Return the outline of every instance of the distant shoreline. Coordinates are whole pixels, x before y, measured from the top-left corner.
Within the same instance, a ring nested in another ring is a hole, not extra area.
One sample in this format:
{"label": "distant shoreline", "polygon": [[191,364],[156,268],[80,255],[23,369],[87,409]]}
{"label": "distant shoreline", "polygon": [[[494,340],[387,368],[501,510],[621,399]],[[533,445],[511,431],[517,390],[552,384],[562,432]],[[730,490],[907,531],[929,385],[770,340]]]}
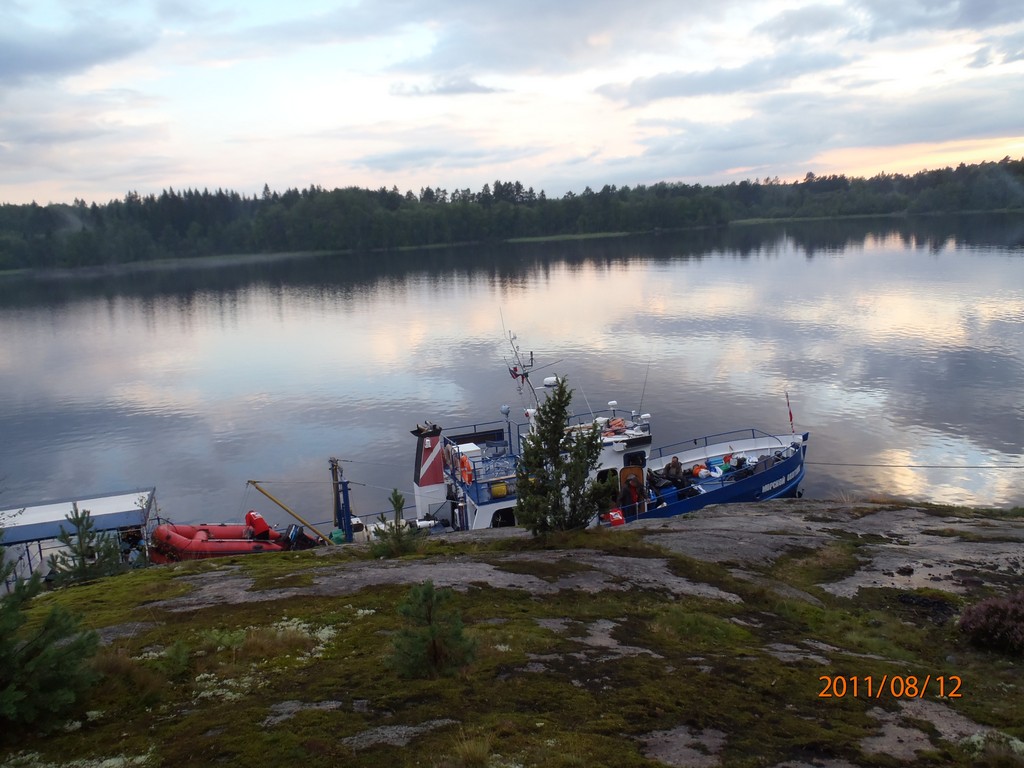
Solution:
{"label": "distant shoreline", "polygon": [[232,266],[260,264],[289,260],[317,257],[340,252],[333,251],[296,251],[258,254],[228,254],[192,257],[179,257],[147,261],[137,261],[114,264],[78,267],[74,268],[35,269],[27,268],[0,272],[0,279],[7,277],[28,277],[50,279],[70,279],[117,276],[134,273],[154,272],[175,269],[213,269]]}
{"label": "distant shoreline", "polygon": [[[356,253],[350,249],[288,251],[265,253],[225,254],[189,257],[185,256],[144,261],[136,261],[114,264],[51,268],[22,268],[0,271],[0,280],[7,278],[71,279],[109,277],[135,273],[156,272],[174,269],[214,269],[239,265],[249,265]],[[547,235],[511,238],[495,241],[495,244],[533,244],[613,239],[703,229],[709,227],[680,227],[664,229]],[[945,214],[874,213],[837,216],[736,219],[727,223],[721,228],[827,221],[846,221],[870,219],[892,219],[927,218]],[[418,246],[403,246],[391,249],[371,249],[369,253],[404,252],[415,250],[432,250],[482,245],[480,241],[465,241],[453,243],[440,243]],[[1020,214],[1024,212],[1016,209],[960,211],[955,215],[1006,214]]]}

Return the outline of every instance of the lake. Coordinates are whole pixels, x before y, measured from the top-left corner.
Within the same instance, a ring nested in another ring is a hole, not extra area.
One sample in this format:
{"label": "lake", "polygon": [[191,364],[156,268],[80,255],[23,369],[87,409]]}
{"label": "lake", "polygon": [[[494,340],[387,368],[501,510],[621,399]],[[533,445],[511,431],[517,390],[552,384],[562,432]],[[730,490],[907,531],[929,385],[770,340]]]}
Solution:
{"label": "lake", "polygon": [[508,374],[509,330],[545,375],[566,374],[578,407],[604,408],[609,399],[652,414],[655,445],[745,426],[789,433],[788,392],[796,431],[811,431],[805,497],[850,499],[898,496],[927,501],[1004,507],[1024,505],[1024,218],[1020,216],[974,216],[921,220],[816,222],[733,227],[724,232],[673,232],[631,237],[350,256],[319,256],[134,271],[115,275],[0,279],[0,507],[155,485],[162,516],[176,522],[237,521],[252,507],[279,525],[291,520],[245,483],[253,478],[311,522],[324,523],[333,515],[328,457],[341,458],[358,515],[385,510],[390,489],[398,487],[411,505],[415,424],[429,419],[446,427],[499,419],[502,403],[518,413],[533,400]]}

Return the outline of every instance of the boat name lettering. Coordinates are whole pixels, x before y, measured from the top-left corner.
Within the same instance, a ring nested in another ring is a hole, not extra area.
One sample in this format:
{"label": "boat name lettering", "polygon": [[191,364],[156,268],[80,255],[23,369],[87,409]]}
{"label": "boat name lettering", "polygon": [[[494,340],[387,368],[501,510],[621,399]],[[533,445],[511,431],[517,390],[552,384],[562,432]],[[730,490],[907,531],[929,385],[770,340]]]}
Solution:
{"label": "boat name lettering", "polygon": [[795,479],[799,474],[799,468],[792,471],[784,477],[781,477],[772,482],[762,486],[762,493],[766,493],[772,490],[774,490]]}

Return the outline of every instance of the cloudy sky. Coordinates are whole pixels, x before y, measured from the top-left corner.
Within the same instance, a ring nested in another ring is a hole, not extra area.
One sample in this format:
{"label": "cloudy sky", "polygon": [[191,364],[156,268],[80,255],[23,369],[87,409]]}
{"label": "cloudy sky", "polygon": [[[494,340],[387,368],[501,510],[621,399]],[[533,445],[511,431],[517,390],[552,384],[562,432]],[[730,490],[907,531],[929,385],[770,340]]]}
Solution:
{"label": "cloudy sky", "polygon": [[134,190],[144,194],[183,188],[233,189],[245,194],[307,186],[474,189],[497,180],[518,180],[553,197],[588,186],[647,184],[662,180],[714,184],[749,178],[800,179],[809,171],[865,176],[1024,156],[1024,12],[1011,0],[522,0],[118,0],[0,0],[0,203],[107,201]]}

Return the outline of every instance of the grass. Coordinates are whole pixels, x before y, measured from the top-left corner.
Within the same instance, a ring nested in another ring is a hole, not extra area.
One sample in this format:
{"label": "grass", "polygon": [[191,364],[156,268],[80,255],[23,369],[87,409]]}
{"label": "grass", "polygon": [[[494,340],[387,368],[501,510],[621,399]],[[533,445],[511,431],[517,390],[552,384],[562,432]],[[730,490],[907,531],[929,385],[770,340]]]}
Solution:
{"label": "grass", "polygon": [[193,586],[178,576],[218,570],[221,566],[212,561],[198,562],[182,569],[179,565],[166,568],[152,568],[142,569],[43,594],[33,602],[38,609],[30,615],[29,627],[41,620],[49,606],[59,605],[81,616],[83,627],[87,629],[106,627],[129,622],[146,621],[151,615],[149,604],[187,594],[193,590]]}
{"label": "grass", "polygon": [[[396,609],[408,592],[408,584],[374,584],[345,595],[323,595],[307,589],[319,572],[342,566],[357,573],[362,555],[355,547],[327,553],[272,554],[151,569],[49,594],[32,609],[34,621],[55,601],[84,614],[92,628],[139,622],[139,631],[115,638],[93,661],[104,680],[83,703],[76,730],[41,736],[27,735],[0,755],[0,767],[26,752],[39,753],[38,764],[65,766],[106,758],[147,756],[150,767],[185,764],[345,766],[646,766],[643,741],[653,733],[726,734],[718,759],[722,765],[748,766],[831,759],[857,765],[894,766],[892,759],[863,752],[862,741],[880,730],[872,709],[897,709],[895,699],[820,698],[821,676],[941,675],[962,677],[964,697],[942,702],[958,713],[1017,738],[1024,738],[1018,659],[980,652],[963,641],[954,624],[964,598],[941,590],[865,589],[852,599],[835,597],[817,586],[844,578],[857,568],[874,539],[836,534],[822,548],[793,550],[772,563],[753,566],[765,579],[814,596],[814,602],[786,596],[735,574],[725,565],[671,553],[658,546],[660,528],[571,533],[542,540],[523,538],[487,540],[429,539],[418,556],[443,569],[446,557],[473,558],[542,580],[544,593],[471,584],[451,597],[479,651],[470,667],[458,675],[431,680],[398,680],[385,666],[393,634],[403,625]],[[739,602],[692,596],[657,587],[583,590],[576,579],[599,566],[615,574],[620,558],[644,558],[669,574],[740,596]],[[252,579],[248,601],[173,612],[163,599],[190,594],[196,576]],[[981,758],[964,746],[936,741],[935,765],[1015,764],[1002,752]],[[276,704],[294,705],[284,721],[269,723]],[[398,740],[358,747],[370,732]],[[420,728],[400,745],[401,728]],[[777,649],[795,649],[791,659]]]}
{"label": "grass", "polygon": [[752,632],[740,625],[731,621],[709,613],[694,611],[682,606],[668,606],[651,620],[651,631],[655,634],[663,634],[695,652],[712,652],[725,647],[732,649],[754,646],[755,637]]}
{"label": "grass", "polygon": [[491,760],[492,738],[489,732],[474,736],[468,736],[464,730],[460,729],[452,751],[452,758],[449,764],[454,768],[487,768]]}
{"label": "grass", "polygon": [[933,536],[947,538],[956,538],[962,541],[975,542],[1003,542],[1024,543],[1024,538],[1020,537],[1003,535],[988,536],[974,531],[970,531],[946,527],[947,528],[929,529],[923,529],[921,533]]}
{"label": "grass", "polygon": [[819,584],[839,581],[857,571],[862,562],[856,552],[863,546],[860,541],[844,541],[833,541],[815,550],[798,549],[779,559],[770,571],[772,577],[804,590],[820,592]]}
{"label": "grass", "polygon": [[962,507],[933,503],[914,503],[913,508],[934,517],[947,517],[967,519],[1018,520],[1024,519],[1024,507],[1015,507],[1007,509],[997,508],[986,508]]}

